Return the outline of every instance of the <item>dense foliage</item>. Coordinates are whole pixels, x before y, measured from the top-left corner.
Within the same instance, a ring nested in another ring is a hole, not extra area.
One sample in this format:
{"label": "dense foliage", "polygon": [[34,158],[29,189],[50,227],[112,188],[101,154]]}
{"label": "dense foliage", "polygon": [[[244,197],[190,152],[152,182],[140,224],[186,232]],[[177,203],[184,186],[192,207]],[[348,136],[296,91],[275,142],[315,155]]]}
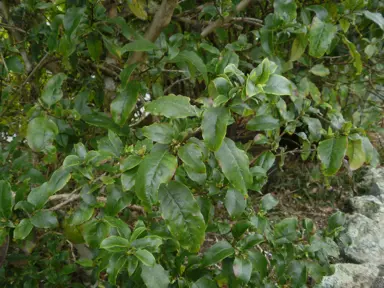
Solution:
{"label": "dense foliage", "polygon": [[278,0],[273,1],[229,0],[204,1],[84,0],[6,0],[0,2],[0,116],[0,245],[0,282],[2,287],[191,287],[302,287],[320,282],[323,276],[332,273],[329,264],[332,258],[338,257],[337,241],[348,241],[339,237],[344,219],[342,212],[332,215],[326,229],[319,231],[310,219],[288,218],[272,224],[267,213],[279,203],[271,194],[264,195],[255,207],[249,199],[260,193],[267,181],[270,168],[277,165],[282,169],[287,155],[297,155],[303,161],[312,161],[321,167],[324,182],[341,169],[351,172],[365,164],[378,165],[379,157],[369,138],[370,132],[375,132],[382,117],[383,84],[383,2],[378,0],[312,1]]}

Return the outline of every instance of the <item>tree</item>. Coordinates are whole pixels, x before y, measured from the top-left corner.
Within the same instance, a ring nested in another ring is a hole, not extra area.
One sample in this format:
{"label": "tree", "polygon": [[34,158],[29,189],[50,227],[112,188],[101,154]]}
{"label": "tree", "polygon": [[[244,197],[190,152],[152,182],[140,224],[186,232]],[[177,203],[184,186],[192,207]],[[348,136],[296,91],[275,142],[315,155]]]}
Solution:
{"label": "tree", "polygon": [[[344,219],[342,213],[333,214],[325,231],[317,230],[310,219],[288,218],[274,224],[268,220],[268,212],[279,203],[271,194],[264,195],[257,207],[253,207],[249,198],[261,191],[268,178],[268,170],[278,161],[282,168],[286,154],[300,154],[302,161],[319,162],[325,181],[341,169],[355,170],[366,164],[377,165],[379,161],[377,152],[369,140],[368,132],[377,131],[382,115],[383,85],[383,40],[384,20],[380,1],[345,0],[338,3],[330,0],[320,5],[306,1],[282,0],[269,1],[233,0],[208,1],[80,0],[32,1],[0,1],[0,70],[1,104],[0,241],[5,264],[8,245],[31,252],[30,243],[39,251],[17,274],[1,267],[0,281],[6,286],[24,283],[75,287],[97,282],[101,285],[128,285],[140,287],[272,287],[276,284],[302,288],[311,278],[315,283],[330,272],[329,258],[339,256],[334,239],[341,232]],[[79,255],[73,244],[85,243],[92,255]],[[292,148],[283,141],[287,138],[296,143]],[[78,273],[83,270],[91,270],[90,274]],[[43,273],[35,273],[41,264]]]}

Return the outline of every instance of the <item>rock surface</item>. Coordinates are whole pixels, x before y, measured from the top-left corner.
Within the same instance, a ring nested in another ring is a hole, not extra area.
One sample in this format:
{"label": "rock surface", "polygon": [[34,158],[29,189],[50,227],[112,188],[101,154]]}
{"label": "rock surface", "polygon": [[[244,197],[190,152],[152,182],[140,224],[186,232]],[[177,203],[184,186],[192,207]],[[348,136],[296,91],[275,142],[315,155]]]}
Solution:
{"label": "rock surface", "polygon": [[362,265],[354,264],[335,264],[335,272],[333,275],[325,277],[324,278],[321,284],[316,287],[321,288],[371,288],[376,281],[379,275],[380,270],[376,265],[372,264],[360,264]]}
{"label": "rock surface", "polygon": [[369,170],[365,177],[363,182],[359,184],[360,189],[369,195],[354,197],[348,200],[353,213],[347,216],[344,233],[351,239],[351,245],[342,248],[343,255],[347,263],[340,263],[335,265],[335,272],[332,276],[325,277],[318,287],[325,288],[384,288],[384,168],[374,168]]}

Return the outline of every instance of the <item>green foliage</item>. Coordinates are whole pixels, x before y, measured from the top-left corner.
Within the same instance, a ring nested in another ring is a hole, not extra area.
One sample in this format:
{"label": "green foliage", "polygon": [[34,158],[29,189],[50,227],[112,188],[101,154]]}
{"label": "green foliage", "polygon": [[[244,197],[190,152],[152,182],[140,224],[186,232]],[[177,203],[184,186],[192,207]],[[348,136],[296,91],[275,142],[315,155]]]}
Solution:
{"label": "green foliage", "polygon": [[379,1],[343,1],[312,5],[304,1],[283,0],[263,1],[256,5],[251,1],[184,1],[164,0],[166,9],[156,1],[133,0],[123,1],[62,1],[10,1],[0,7],[0,116],[0,244],[9,240],[10,246],[4,267],[0,267],[1,287],[83,287],[91,285],[129,287],[304,287],[310,278],[317,282],[332,272],[328,263],[339,255],[336,243],[345,220],[342,213],[335,213],[324,230],[317,230],[312,220],[292,217],[272,222],[268,216],[271,210],[279,208],[279,201],[271,194],[263,195],[255,206],[252,200],[261,194],[272,169],[284,168],[286,154],[299,154],[302,161],[311,161],[323,172],[318,177],[325,182],[341,170],[354,171],[365,165],[376,165],[381,161],[369,136],[381,131],[383,78],[383,8]]}

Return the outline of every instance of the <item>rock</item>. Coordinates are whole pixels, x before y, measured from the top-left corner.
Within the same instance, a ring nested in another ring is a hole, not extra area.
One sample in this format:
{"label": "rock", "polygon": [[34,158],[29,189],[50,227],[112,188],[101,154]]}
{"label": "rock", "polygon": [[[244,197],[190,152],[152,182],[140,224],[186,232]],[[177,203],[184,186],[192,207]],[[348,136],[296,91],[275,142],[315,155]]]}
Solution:
{"label": "rock", "polygon": [[361,189],[367,193],[376,196],[384,196],[384,167],[379,167],[381,168],[373,168],[369,169],[367,173],[364,177],[364,181],[359,184],[360,189]]}
{"label": "rock", "polygon": [[333,275],[324,277],[322,281],[316,288],[371,288],[373,284],[377,281],[377,277],[379,276],[379,268],[373,264],[334,264],[335,272]]}
{"label": "rock", "polygon": [[375,213],[376,214],[380,212],[384,213],[384,204],[377,197],[370,195],[363,195],[365,196],[354,197],[349,200],[351,207],[354,212],[359,213],[368,217],[372,219],[376,217]]}
{"label": "rock", "polygon": [[358,213],[348,215],[345,227],[346,228],[344,232],[350,237],[352,244],[343,248],[343,253],[346,258],[354,263],[365,263],[384,264],[384,213],[380,213],[374,214],[373,219],[367,217]]}

